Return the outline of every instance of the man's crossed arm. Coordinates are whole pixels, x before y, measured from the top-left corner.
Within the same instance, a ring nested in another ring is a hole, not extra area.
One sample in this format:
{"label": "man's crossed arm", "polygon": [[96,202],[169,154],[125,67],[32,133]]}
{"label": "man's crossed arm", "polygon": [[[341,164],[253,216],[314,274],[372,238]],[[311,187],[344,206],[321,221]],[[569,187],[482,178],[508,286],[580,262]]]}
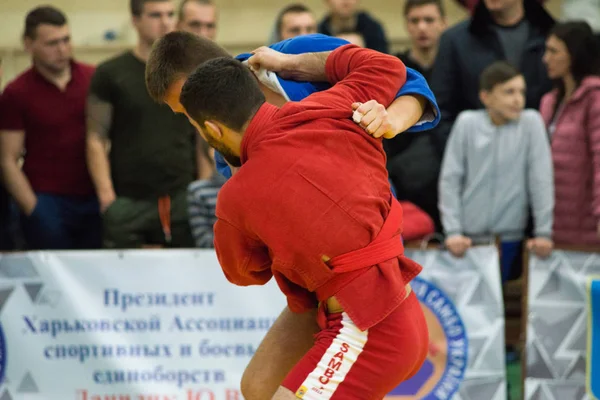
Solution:
{"label": "man's crossed arm", "polygon": [[[362,103],[355,102],[351,105],[354,111],[354,121],[360,125],[370,134],[376,137],[392,138],[413,126],[420,120],[428,105],[428,101],[424,96],[411,94],[397,97],[387,109],[376,101],[372,100]],[[287,54],[279,52],[267,47],[261,47],[253,52],[253,56],[248,59],[248,65],[254,70],[266,69],[275,72],[284,79],[308,82],[326,82],[328,78],[326,72],[326,63],[331,51],[304,53],[300,54]]]}

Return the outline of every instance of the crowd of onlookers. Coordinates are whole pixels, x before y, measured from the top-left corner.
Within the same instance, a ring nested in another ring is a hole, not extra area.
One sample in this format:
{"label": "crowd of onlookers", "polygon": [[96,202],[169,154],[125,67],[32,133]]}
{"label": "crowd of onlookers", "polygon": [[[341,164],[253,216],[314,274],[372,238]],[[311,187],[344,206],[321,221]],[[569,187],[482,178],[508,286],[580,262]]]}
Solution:
{"label": "crowd of onlookers", "polygon": [[[441,110],[441,123],[431,131],[401,134],[392,139],[384,139],[389,175],[398,198],[428,218],[432,227],[424,238],[439,237],[451,253],[460,258],[471,245],[501,240],[503,279],[516,278],[523,243],[539,256],[548,256],[555,245],[600,246],[600,41],[586,21],[556,22],[538,0],[477,0],[464,3],[471,13],[469,19],[447,28],[444,4],[439,0],[405,0],[403,12],[411,46],[396,56],[427,79]],[[225,179],[216,172],[211,151],[184,116],[151,99],[145,85],[145,63],[155,41],[175,28],[215,39],[218,27],[218,6],[210,0],[130,0],[130,9],[138,40],[135,48],[92,67],[73,58],[69,24],[63,12],[50,6],[37,7],[26,15],[23,37],[26,50],[32,55],[32,66],[7,85],[0,98],[0,170],[2,179],[0,249],[76,249],[160,247],[211,247],[216,196]],[[319,21],[310,9],[299,2],[281,9],[267,44],[307,34],[322,33],[382,52],[391,51],[383,26],[354,0],[326,0],[330,11]],[[411,213],[407,213],[405,224],[411,224]]]}

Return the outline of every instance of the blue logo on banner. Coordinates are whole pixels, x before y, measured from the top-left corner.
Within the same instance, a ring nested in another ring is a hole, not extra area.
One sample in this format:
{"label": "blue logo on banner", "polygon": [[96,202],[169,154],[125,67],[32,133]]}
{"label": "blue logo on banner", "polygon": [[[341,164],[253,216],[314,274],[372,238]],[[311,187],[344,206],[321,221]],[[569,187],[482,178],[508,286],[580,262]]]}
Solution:
{"label": "blue logo on banner", "polygon": [[588,290],[589,307],[588,318],[588,335],[587,358],[588,362],[587,369],[587,381],[588,393],[594,398],[600,398],[600,277],[595,277],[589,279]]}
{"label": "blue logo on banner", "polygon": [[411,283],[412,288],[420,302],[426,318],[430,339],[428,356],[420,370],[412,377],[400,385],[387,395],[385,399],[404,400],[411,400],[416,398],[426,400],[450,399],[457,392],[464,377],[468,362],[468,340],[465,327],[460,315],[451,299],[439,288],[430,282],[416,277]]}
{"label": "blue logo on banner", "polygon": [[6,359],[7,361],[6,352],[7,348],[4,333],[0,324],[0,385],[4,384],[5,379],[6,365]]}

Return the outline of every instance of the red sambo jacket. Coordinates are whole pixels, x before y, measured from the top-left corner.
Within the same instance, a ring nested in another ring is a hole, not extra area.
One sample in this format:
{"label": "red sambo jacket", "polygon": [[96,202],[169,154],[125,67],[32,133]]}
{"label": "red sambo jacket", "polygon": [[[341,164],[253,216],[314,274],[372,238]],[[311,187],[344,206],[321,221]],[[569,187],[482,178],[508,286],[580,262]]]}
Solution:
{"label": "red sambo jacket", "polygon": [[242,167],[223,187],[218,195],[215,231],[215,248],[226,277],[233,283],[240,285],[265,284],[273,275],[287,299],[292,312],[303,312],[316,307],[318,302],[335,295],[347,314],[361,330],[365,330],[381,321],[403,301],[406,295],[405,285],[420,272],[421,266],[404,257],[400,238],[402,223],[402,208],[391,195],[382,141],[370,136],[351,120],[353,102],[364,102],[373,99],[386,106],[390,104],[406,78],[406,69],[398,58],[347,44],[333,51],[326,61],[326,74],[333,88],[312,95],[301,101],[287,103],[281,109],[265,103],[251,121],[244,135],[241,154]]}

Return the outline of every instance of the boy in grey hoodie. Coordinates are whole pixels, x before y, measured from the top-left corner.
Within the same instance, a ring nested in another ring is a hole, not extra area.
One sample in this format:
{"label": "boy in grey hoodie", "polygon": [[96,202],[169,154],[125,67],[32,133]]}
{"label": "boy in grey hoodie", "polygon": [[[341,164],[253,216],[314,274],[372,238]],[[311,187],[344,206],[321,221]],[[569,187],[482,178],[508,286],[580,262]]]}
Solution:
{"label": "boy in grey hoodie", "polygon": [[518,262],[522,242],[528,219],[528,211],[531,206],[534,218],[534,238],[527,241],[527,247],[540,257],[547,257],[552,251],[551,233],[553,220],[554,194],[552,165],[550,147],[542,117],[536,110],[524,110],[526,88],[524,79],[520,72],[506,62],[495,62],[485,69],[480,77],[480,98],[486,109],[462,112],[456,120],[446,147],[439,184],[439,206],[442,223],[446,237],[445,246],[455,257],[461,257],[473,243],[488,242],[499,236],[501,243],[501,265],[503,282],[509,278],[512,265]]}

